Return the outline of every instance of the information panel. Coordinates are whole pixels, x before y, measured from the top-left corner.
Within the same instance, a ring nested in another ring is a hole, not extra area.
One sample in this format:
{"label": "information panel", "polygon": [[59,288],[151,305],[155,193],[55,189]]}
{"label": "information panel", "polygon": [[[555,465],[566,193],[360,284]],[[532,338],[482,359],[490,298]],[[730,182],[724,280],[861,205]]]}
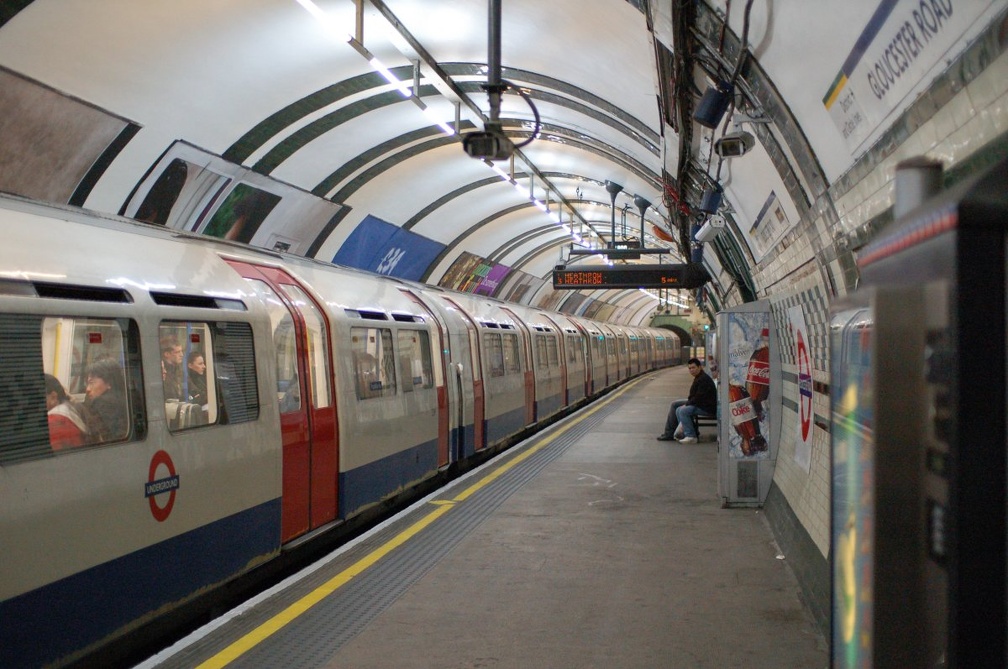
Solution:
{"label": "information panel", "polygon": [[638,265],[615,268],[610,267],[586,269],[554,269],[553,274],[553,289],[616,288],[689,288],[694,287],[689,279],[688,265],[682,264],[653,264],[651,265]]}

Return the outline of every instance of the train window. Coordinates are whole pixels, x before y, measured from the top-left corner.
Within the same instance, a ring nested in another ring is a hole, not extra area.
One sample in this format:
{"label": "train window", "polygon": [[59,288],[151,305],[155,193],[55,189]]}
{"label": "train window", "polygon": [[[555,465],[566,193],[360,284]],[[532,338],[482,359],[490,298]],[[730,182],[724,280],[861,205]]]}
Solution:
{"label": "train window", "polygon": [[297,355],[297,340],[294,322],[290,312],[279,296],[264,282],[256,279],[245,279],[267,306],[271,322],[276,359],[277,395],[281,413],[289,413],[301,409],[300,386]]}
{"label": "train window", "polygon": [[556,367],[560,366],[558,347],[558,338],[555,336],[545,336],[549,366]]}
{"label": "train window", "polygon": [[384,328],[351,328],[351,347],[357,396],[362,399],[392,396],[396,394],[396,383],[393,345],[391,330]]}
{"label": "train window", "polygon": [[535,337],[535,358],[536,368],[543,369],[549,367],[549,360],[546,341],[547,337],[538,333]]}
{"label": "train window", "polygon": [[258,399],[251,327],[246,323],[170,322],[160,323],[161,371],[166,422],[170,431],[182,430],[209,424],[246,422],[258,418]]}
{"label": "train window", "polygon": [[627,341],[625,336],[619,334],[619,352],[621,357],[627,357]]}
{"label": "train window", "polygon": [[308,341],[308,371],[309,391],[312,397],[312,405],[316,408],[324,408],[332,405],[332,397],[330,382],[329,359],[327,352],[328,338],[326,321],[314,302],[297,286],[282,283],[281,287],[290,299],[294,302],[305,321]]}
{"label": "train window", "polygon": [[576,363],[580,360],[581,346],[581,338],[575,335],[567,335],[568,362]]}
{"label": "train window", "polygon": [[505,372],[502,344],[500,335],[496,333],[483,333],[483,340],[484,348],[486,351],[486,358],[490,371],[491,377],[499,377],[504,376]]}
{"label": "train window", "polygon": [[617,357],[616,356],[615,341],[613,336],[609,334],[606,338],[607,343],[608,357],[613,358]]}
{"label": "train window", "polygon": [[0,320],[0,398],[0,462],[7,463],[43,457],[55,451],[90,445],[143,439],[146,435],[138,329],[131,319],[65,318],[2,314]]}
{"label": "train window", "polygon": [[400,375],[404,392],[412,392],[416,387],[433,388],[433,371],[429,333],[424,331],[405,329],[399,331],[397,335],[399,346],[400,368]]}
{"label": "train window", "polygon": [[511,333],[506,333],[502,335],[503,337],[503,354],[506,373],[519,373],[521,370],[521,362],[518,335]]}

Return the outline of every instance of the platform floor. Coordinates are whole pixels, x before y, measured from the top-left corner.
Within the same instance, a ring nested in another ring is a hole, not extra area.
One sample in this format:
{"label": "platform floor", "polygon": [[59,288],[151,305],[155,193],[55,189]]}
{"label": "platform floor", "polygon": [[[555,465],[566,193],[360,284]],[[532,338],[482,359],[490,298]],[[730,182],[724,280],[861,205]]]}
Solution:
{"label": "platform floor", "polygon": [[800,599],[798,586],[759,509],[722,509],[716,487],[717,444],[711,427],[701,430],[707,439],[692,445],[657,441],[671,399],[685,395],[691,380],[684,366],[639,378],[468,475],[333,556],[144,663],[141,667],[524,668],[822,668],[828,666],[828,646]]}

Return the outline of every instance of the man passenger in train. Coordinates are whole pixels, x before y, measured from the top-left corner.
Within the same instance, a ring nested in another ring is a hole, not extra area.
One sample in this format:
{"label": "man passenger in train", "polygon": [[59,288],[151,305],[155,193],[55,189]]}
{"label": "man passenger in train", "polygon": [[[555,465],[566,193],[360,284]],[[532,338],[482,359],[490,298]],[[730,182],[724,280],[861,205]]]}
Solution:
{"label": "man passenger in train", "polygon": [[116,361],[107,358],[96,361],[88,370],[85,406],[91,442],[96,443],[121,439],[126,435],[128,428],[127,406],[125,395],[125,382],[122,370]]}
{"label": "man passenger in train", "polygon": [[165,399],[183,399],[183,371],[182,367],[183,355],[183,348],[175,337],[164,337],[161,341],[163,386]]}
{"label": "man passenger in train", "polygon": [[55,450],[80,446],[84,444],[87,436],[87,426],[80,411],[67,394],[61,382],[55,377],[49,374],[44,374],[46,398],[47,415],[51,447]]}
{"label": "man passenger in train", "polygon": [[[667,418],[664,432],[656,438],[661,441],[677,440],[681,443],[697,443],[697,428],[694,420],[696,416],[713,416],[717,409],[717,391],[713,380],[704,371],[701,361],[696,357],[688,360],[688,369],[693,379],[688,398],[676,400],[672,403]],[[677,437],[678,432],[682,434],[682,438]]]}

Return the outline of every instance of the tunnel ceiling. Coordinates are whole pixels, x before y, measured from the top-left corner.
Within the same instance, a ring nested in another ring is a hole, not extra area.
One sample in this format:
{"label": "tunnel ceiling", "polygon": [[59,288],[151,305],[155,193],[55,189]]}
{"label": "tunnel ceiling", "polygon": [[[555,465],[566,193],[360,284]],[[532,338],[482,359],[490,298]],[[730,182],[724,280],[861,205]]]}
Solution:
{"label": "tunnel ceiling", "polygon": [[[792,224],[803,218],[832,181],[851,166],[857,154],[830,119],[822,99],[878,3],[830,3],[830,12],[804,12],[797,0],[708,4],[611,0],[501,0],[501,77],[512,87],[502,96],[501,128],[519,146],[512,161],[487,162],[466,156],[455,131],[483,130],[490,113],[487,90],[489,3],[484,0],[314,0],[21,0],[0,6],[0,191],[159,222],[158,192],[175,189],[186,201],[172,201],[172,226],[212,233],[216,208],[242,186],[255,205],[282,212],[254,230],[227,230],[237,240],[332,262],[340,250],[374,243],[354,233],[366,228],[404,235],[405,255],[422,248],[427,258],[415,279],[442,284],[465,254],[522,272],[540,281],[511,296],[525,302],[544,302],[552,269],[562,258],[588,268],[604,262],[599,256],[569,257],[570,251],[610,242],[613,220],[619,241],[644,235],[644,246],[668,248],[662,262],[689,261],[689,232],[704,190],[717,180],[726,193],[720,210],[735,240],[703,255],[713,278],[711,296],[746,287],[747,274],[765,252],[744,240],[771,200]],[[750,155],[718,166],[711,140],[732,129],[728,121],[764,116],[774,123],[744,125],[758,140]],[[723,125],[711,130],[691,120],[702,94],[714,80],[732,79],[733,102]],[[616,307],[611,319],[642,323],[658,304],[653,296],[628,290],[587,293]],[[612,209],[607,180],[623,186]],[[652,203],[641,218],[635,195]],[[403,260],[392,253],[378,271]]]}

